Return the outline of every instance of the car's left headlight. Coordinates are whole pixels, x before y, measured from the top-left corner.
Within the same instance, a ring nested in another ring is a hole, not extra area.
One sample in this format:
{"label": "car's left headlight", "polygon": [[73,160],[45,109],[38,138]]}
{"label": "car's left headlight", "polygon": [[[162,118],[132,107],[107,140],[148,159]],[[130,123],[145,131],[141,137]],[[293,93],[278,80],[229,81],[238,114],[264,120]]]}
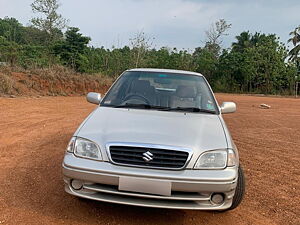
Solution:
{"label": "car's left headlight", "polygon": [[236,162],[234,151],[230,149],[226,149],[222,150],[215,150],[202,153],[196,162],[194,169],[223,169],[227,166],[234,166]]}
{"label": "car's left headlight", "polygon": [[78,138],[73,137],[70,141],[67,148],[67,152],[72,152],[76,156],[84,158],[99,160],[102,160],[102,158],[99,146],[95,143],[86,139],[81,138],[77,137]]}

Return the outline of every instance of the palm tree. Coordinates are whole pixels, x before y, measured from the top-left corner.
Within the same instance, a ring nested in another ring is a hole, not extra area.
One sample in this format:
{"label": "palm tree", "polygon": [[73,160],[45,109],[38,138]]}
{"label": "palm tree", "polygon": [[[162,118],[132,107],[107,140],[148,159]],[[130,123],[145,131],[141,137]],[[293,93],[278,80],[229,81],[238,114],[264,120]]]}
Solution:
{"label": "palm tree", "polygon": [[235,51],[242,52],[245,50],[243,49],[254,47],[258,45],[262,42],[267,40],[271,40],[276,38],[276,36],[274,35],[267,35],[256,32],[255,34],[251,34],[248,30],[247,32],[242,32],[240,35],[236,36],[237,42],[233,42],[232,45],[232,49]]}
{"label": "palm tree", "polygon": [[294,47],[289,51],[289,59],[293,62],[295,62],[299,70],[300,62],[300,30],[300,26],[296,28],[295,29],[295,30],[289,33],[291,34],[288,35],[293,36],[287,41],[292,43]]}
{"label": "palm tree", "polygon": [[232,45],[232,49],[237,51],[240,52],[241,52],[246,48],[251,46],[251,36],[252,36],[249,32],[249,31],[245,32],[242,32],[240,35],[236,36],[237,42],[233,42]]}
{"label": "palm tree", "polygon": [[[290,34],[288,35],[292,36],[288,41],[288,42],[292,42],[294,47],[289,51],[289,60],[290,60],[296,64],[297,71],[297,75],[299,73],[300,73],[300,36],[300,26],[297,26],[294,31],[290,32]],[[298,87],[298,81],[297,83],[298,77],[296,74],[295,79],[295,93],[297,98]]]}

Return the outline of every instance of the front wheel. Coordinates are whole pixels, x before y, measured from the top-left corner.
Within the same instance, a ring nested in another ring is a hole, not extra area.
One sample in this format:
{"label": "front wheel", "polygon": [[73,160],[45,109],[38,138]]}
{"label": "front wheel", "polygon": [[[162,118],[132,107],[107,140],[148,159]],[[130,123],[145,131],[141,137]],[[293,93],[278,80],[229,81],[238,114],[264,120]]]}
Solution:
{"label": "front wheel", "polygon": [[236,188],[231,207],[227,210],[232,210],[239,206],[240,202],[241,203],[244,196],[245,190],[245,179],[243,170],[241,166],[241,164],[238,169],[238,179]]}

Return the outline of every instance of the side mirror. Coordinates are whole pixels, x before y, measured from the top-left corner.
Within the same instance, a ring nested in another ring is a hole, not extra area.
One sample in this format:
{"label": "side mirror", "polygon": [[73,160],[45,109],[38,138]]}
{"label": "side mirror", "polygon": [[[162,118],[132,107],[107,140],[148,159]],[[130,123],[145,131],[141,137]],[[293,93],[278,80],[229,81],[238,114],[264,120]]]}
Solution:
{"label": "side mirror", "polygon": [[236,104],[233,102],[223,102],[221,106],[221,113],[223,114],[232,113],[236,111]]}
{"label": "side mirror", "polygon": [[89,92],[91,93],[88,93],[86,98],[88,102],[92,103],[93,104],[98,104],[96,105],[100,104],[101,100],[101,94],[93,92]]}

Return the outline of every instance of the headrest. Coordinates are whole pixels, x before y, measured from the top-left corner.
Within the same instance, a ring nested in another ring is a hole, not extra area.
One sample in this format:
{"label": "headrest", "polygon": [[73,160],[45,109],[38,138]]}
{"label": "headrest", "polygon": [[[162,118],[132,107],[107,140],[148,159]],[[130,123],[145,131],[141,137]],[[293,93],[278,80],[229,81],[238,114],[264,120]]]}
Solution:
{"label": "headrest", "polygon": [[176,94],[179,98],[195,98],[197,94],[197,91],[195,87],[191,86],[190,86],[181,85],[177,87]]}
{"label": "headrest", "polygon": [[144,92],[150,88],[150,82],[146,80],[135,80],[132,84],[131,92],[132,91],[139,92],[143,93]]}

